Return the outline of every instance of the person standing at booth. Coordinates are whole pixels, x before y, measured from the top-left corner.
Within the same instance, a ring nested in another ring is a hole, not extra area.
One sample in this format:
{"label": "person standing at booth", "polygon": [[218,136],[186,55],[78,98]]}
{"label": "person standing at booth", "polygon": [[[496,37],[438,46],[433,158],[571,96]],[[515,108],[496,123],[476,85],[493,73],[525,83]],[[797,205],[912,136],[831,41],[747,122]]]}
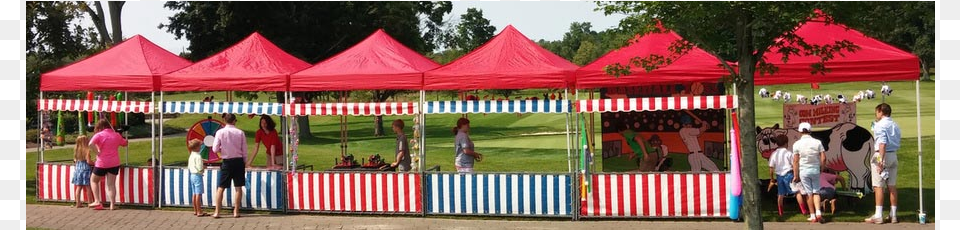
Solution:
{"label": "person standing at booth", "polygon": [[901,132],[897,123],[893,121],[890,117],[892,110],[891,105],[884,103],[880,103],[875,109],[876,122],[872,126],[875,142],[875,152],[870,159],[871,174],[875,197],[875,213],[864,221],[879,224],[883,223],[882,214],[884,195],[884,186],[890,195],[890,223],[899,223],[896,216],[897,206],[897,191],[896,186],[898,163],[897,152],[900,147]]}
{"label": "person standing at booth", "polygon": [[810,123],[805,122],[798,124],[798,131],[802,133],[801,138],[794,143],[793,147],[794,159],[793,170],[795,176],[793,182],[800,182],[802,186],[801,194],[805,196],[810,212],[810,216],[807,220],[813,222],[823,222],[819,192],[820,190],[820,173],[825,161],[825,150],[821,141],[814,138],[810,135],[812,127]]}
{"label": "person standing at booth", "polygon": [[246,167],[251,167],[253,161],[256,157],[259,151],[261,142],[264,147],[266,155],[267,169],[281,169],[284,163],[284,157],[281,148],[281,144],[278,133],[276,129],[276,123],[267,115],[261,115],[259,123],[260,124],[255,136],[255,147],[254,151],[246,164]]}
{"label": "person standing at booth", "polygon": [[470,121],[466,118],[459,118],[456,125],[453,129],[453,133],[456,135],[455,140],[455,166],[458,172],[463,173],[472,173],[474,162],[478,162],[482,160],[482,155],[474,150],[474,143],[469,139]]}
{"label": "person standing at booth", "polygon": [[116,209],[115,203],[116,195],[116,179],[120,169],[120,160],[118,152],[119,146],[128,146],[128,141],[122,137],[119,133],[115,132],[107,119],[101,119],[96,126],[96,133],[90,139],[89,145],[93,147],[97,150],[97,155],[94,169],[91,178],[91,189],[93,192],[94,202],[88,205],[97,210],[103,210],[102,199],[100,196],[99,184],[104,176],[106,178],[106,192],[107,198],[110,202],[110,210]]}
{"label": "person standing at booth", "polygon": [[236,127],[237,120],[235,115],[227,113],[222,116],[227,125],[216,132],[213,147],[213,151],[218,152],[222,158],[221,170],[219,172],[219,179],[217,192],[215,198],[215,210],[212,216],[219,219],[219,216],[224,190],[229,187],[232,182],[235,189],[234,198],[233,215],[236,219],[240,217],[239,211],[241,204],[241,199],[244,197],[243,192],[243,186],[245,186],[245,164],[247,156],[247,145],[245,133]]}
{"label": "person standing at booth", "polygon": [[679,131],[679,134],[683,142],[686,146],[689,152],[688,159],[692,172],[700,172],[704,170],[712,172],[719,170],[715,163],[708,158],[704,153],[700,145],[700,137],[709,127],[705,122],[701,122],[701,126],[699,128],[695,128],[691,117],[687,115],[682,115],[681,120],[682,127]]}
{"label": "person standing at booth", "polygon": [[395,162],[391,163],[391,167],[395,167],[401,172],[406,172],[410,171],[411,167],[411,160],[409,147],[409,143],[403,129],[405,125],[401,119],[396,119],[392,124],[393,131],[397,134],[396,145],[397,147],[395,155]]}

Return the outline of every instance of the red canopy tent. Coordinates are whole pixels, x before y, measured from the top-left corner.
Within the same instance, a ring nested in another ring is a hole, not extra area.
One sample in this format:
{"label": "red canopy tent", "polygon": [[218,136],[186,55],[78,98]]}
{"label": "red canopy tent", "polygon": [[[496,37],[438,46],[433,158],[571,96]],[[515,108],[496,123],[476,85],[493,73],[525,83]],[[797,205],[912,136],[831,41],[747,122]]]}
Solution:
{"label": "red canopy tent", "polygon": [[[577,88],[594,88],[618,86],[631,86],[699,82],[717,82],[725,75],[729,75],[728,71],[722,68],[718,59],[698,47],[694,47],[686,53],[676,59],[670,64],[648,72],[639,67],[631,66],[631,60],[635,57],[646,57],[652,55],[659,55],[668,57],[675,54],[668,49],[672,43],[683,39],[673,31],[666,31],[661,33],[649,33],[635,38],[630,45],[610,52],[576,71]],[[603,67],[617,63],[626,66],[630,66],[633,70],[631,74],[618,77],[606,74]]]}
{"label": "red canopy tent", "polygon": [[[919,60],[917,56],[872,38],[866,36],[860,32],[834,22],[827,22],[822,18],[817,18],[803,23],[796,28],[795,34],[803,39],[807,43],[813,45],[820,45],[833,44],[838,41],[846,40],[861,48],[855,52],[843,52],[832,60],[825,62],[825,67],[830,71],[823,74],[812,74],[811,64],[817,63],[820,58],[814,55],[800,56],[790,56],[787,63],[781,62],[783,55],[774,49],[767,50],[762,58],[780,69],[774,74],[761,76],[757,74],[755,80],[756,85],[792,84],[797,83],[832,82],[877,81],[895,81],[918,80],[920,75]],[[796,43],[787,45],[797,47]]]}
{"label": "red canopy tent", "polygon": [[461,90],[484,89],[515,89],[538,88],[565,88],[572,80],[573,72],[579,67],[539,46],[521,33],[510,24],[502,32],[480,47],[453,62],[436,69],[424,73],[424,90]]}
{"label": "red canopy tent", "polygon": [[218,53],[187,67],[162,76],[160,87],[161,91],[286,91],[289,74],[302,70],[311,65],[285,52],[255,31],[248,37],[234,45]]}
{"label": "red canopy tent", "polygon": [[40,91],[85,91],[89,90],[96,91],[111,90],[137,92],[152,92],[156,87],[157,76],[191,65],[190,62],[160,47],[139,35],[135,35],[111,48],[82,60],[50,72],[41,74]]}
{"label": "red canopy tent", "polygon": [[297,91],[362,90],[369,89],[385,89],[408,90],[419,89],[422,84],[422,73],[440,66],[438,64],[405,46],[380,29],[359,43],[348,49],[309,68],[291,75],[290,80],[290,91]]}

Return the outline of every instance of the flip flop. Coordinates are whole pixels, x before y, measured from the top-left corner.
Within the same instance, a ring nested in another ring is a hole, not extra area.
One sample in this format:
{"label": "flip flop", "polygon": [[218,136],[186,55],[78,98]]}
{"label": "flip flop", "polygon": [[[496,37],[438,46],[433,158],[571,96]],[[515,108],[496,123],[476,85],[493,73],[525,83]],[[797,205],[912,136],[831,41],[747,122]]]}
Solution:
{"label": "flip flop", "polygon": [[241,216],[237,214],[233,215],[234,218],[240,218]]}
{"label": "flip flop", "polygon": [[200,217],[205,217],[210,215],[207,213],[202,213],[198,215],[195,216]]}
{"label": "flip flop", "polygon": [[218,214],[214,214],[213,216],[212,214],[212,218],[217,219],[221,218],[220,217]]}
{"label": "flip flop", "polygon": [[98,206],[102,206],[102,204],[97,204],[91,203],[86,206],[92,208]]}
{"label": "flip flop", "polygon": [[93,210],[99,210],[97,211],[101,210],[105,210],[102,205],[97,205],[99,206],[95,206],[94,205]]}

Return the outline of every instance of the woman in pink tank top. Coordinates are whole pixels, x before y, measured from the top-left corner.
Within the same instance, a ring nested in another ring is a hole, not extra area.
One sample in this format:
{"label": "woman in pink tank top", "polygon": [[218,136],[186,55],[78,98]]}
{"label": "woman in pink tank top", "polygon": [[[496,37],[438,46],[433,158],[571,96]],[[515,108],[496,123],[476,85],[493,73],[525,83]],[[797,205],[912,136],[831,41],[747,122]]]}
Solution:
{"label": "woman in pink tank top", "polygon": [[93,192],[94,202],[88,205],[97,210],[102,210],[103,206],[101,202],[103,200],[100,196],[99,185],[103,177],[106,177],[106,194],[110,204],[110,210],[115,209],[116,187],[116,180],[120,167],[120,161],[118,152],[119,146],[127,146],[128,142],[118,133],[114,131],[112,126],[107,120],[103,119],[98,122],[96,126],[96,132],[90,140],[89,145],[97,150],[96,160],[91,178],[91,188]]}

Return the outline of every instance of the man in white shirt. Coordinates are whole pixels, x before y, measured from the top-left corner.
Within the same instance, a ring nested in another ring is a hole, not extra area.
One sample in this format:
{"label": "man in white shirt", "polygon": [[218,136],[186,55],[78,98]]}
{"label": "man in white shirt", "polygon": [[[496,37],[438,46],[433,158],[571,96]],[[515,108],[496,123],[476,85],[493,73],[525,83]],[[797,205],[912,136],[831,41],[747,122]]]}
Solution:
{"label": "man in white shirt", "polygon": [[875,109],[876,121],[872,126],[875,142],[875,152],[871,158],[871,167],[872,181],[874,188],[876,206],[874,215],[865,219],[865,222],[871,223],[882,224],[882,208],[884,197],[884,192],[883,188],[885,185],[890,195],[890,202],[891,208],[889,217],[891,223],[898,223],[896,216],[897,206],[897,193],[896,186],[898,163],[897,152],[900,147],[901,132],[897,123],[893,121],[890,117],[892,110],[889,104],[881,103]]}
{"label": "man in white shirt", "polygon": [[804,122],[799,124],[798,129],[802,134],[801,138],[793,144],[794,160],[793,170],[795,175],[794,182],[800,182],[802,186],[801,193],[807,197],[808,208],[811,210],[810,216],[807,220],[813,222],[823,222],[821,211],[819,191],[820,187],[819,183],[821,168],[824,164],[825,158],[825,150],[821,141],[814,138],[810,135],[812,127],[810,123]]}

